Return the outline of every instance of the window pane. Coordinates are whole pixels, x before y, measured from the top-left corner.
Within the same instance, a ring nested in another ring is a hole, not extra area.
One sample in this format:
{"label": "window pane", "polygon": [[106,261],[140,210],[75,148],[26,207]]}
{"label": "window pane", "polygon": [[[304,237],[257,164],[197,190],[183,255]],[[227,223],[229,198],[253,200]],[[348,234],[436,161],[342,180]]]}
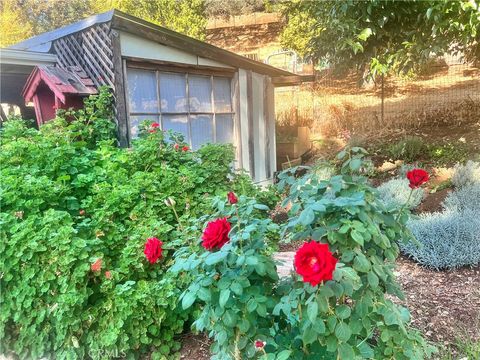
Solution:
{"label": "window pane", "polygon": [[130,112],[159,113],[158,104],[156,78],[155,72],[129,68],[127,72],[128,89],[129,97],[129,106]]}
{"label": "window pane", "polygon": [[192,75],[189,74],[189,94],[190,112],[212,112],[211,95],[211,81],[210,77],[206,76]]}
{"label": "window pane", "polygon": [[217,114],[215,119],[216,127],[216,142],[221,143],[234,143],[234,127],[233,116],[230,114]]}
{"label": "window pane", "polygon": [[158,116],[154,115],[139,115],[135,116],[131,115],[130,118],[130,135],[132,139],[137,138],[139,135],[141,127],[142,122],[145,121],[158,122]]}
{"label": "window pane", "polygon": [[213,120],[211,115],[194,115],[190,117],[191,128],[192,142],[192,149],[196,150],[206,143],[213,143]]}
{"label": "window pane", "polygon": [[166,131],[171,130],[175,132],[180,133],[184,136],[185,141],[188,143],[188,123],[186,115],[167,115],[163,114],[162,117],[162,129]]}
{"label": "window pane", "polygon": [[186,79],[184,74],[164,73],[160,73],[159,79],[160,85],[161,107],[162,112],[187,112],[186,87]]}
{"label": "window pane", "polygon": [[218,77],[214,77],[214,94],[215,112],[232,112],[231,99],[231,79],[229,78]]}

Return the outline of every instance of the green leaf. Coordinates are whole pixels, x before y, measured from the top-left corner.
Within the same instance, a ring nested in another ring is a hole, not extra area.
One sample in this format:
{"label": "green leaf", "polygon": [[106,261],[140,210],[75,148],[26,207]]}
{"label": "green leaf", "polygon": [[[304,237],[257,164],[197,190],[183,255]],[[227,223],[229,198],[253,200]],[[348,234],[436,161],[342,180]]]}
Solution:
{"label": "green leaf", "polygon": [[254,207],[255,209],[268,211],[269,209],[269,207],[265,205],[261,204],[255,204]]}
{"label": "green leaf", "polygon": [[359,231],[355,230],[352,230],[350,234],[353,240],[359,244],[359,245],[364,246],[364,239],[362,235]]}
{"label": "green leaf", "polygon": [[220,307],[224,308],[230,296],[231,292],[229,289],[223,289],[225,290],[221,290],[219,299],[219,303]]}
{"label": "green leaf", "polygon": [[355,358],[355,354],[353,348],[349,344],[343,343],[338,346],[338,350],[339,356],[341,360],[348,360],[353,359]]}
{"label": "green leaf", "polygon": [[337,316],[341,319],[345,319],[349,318],[351,314],[351,310],[349,306],[345,305],[341,305],[336,308],[336,312]]}
{"label": "green leaf", "polygon": [[242,295],[243,291],[243,287],[237,282],[233,282],[231,286],[231,290],[237,295]]}
{"label": "green leaf", "polygon": [[311,326],[307,326],[304,331],[302,336],[302,340],[306,346],[307,345],[313,343],[317,338],[317,334]]}
{"label": "green leaf", "polygon": [[313,210],[309,207],[308,207],[302,211],[299,217],[299,221],[302,225],[307,226],[313,223],[315,219],[315,215]]}
{"label": "green leaf", "polygon": [[364,255],[360,253],[359,255],[358,253],[354,260],[353,268],[358,271],[367,273],[370,270],[371,266],[370,262]]}
{"label": "green leaf", "polygon": [[345,342],[349,340],[351,336],[351,331],[349,327],[346,323],[342,322],[338,323],[335,329],[335,334],[339,341]]}
{"label": "green leaf", "polygon": [[211,296],[210,289],[208,288],[203,287],[201,288],[200,288],[197,294],[198,298],[206,302],[211,300]]}
{"label": "green leaf", "polygon": [[372,29],[370,28],[366,28],[362,30],[362,31],[358,36],[359,39],[363,41],[366,41],[372,34]]}
{"label": "green leaf", "polygon": [[218,252],[214,252],[208,255],[205,260],[205,264],[208,265],[213,265],[222,261],[228,254],[227,252],[219,251]]}
{"label": "green leaf", "polygon": [[252,312],[256,310],[258,304],[257,303],[255,300],[256,299],[251,298],[253,299],[248,300],[247,305],[247,310],[248,312]]}
{"label": "green leaf", "polygon": [[363,358],[368,359],[374,358],[374,352],[372,348],[365,342],[364,342],[357,346]]}
{"label": "green leaf", "polygon": [[227,310],[223,316],[223,321],[227,327],[233,327],[236,325],[237,321],[237,316],[233,311],[229,310]]}
{"label": "green leaf", "polygon": [[195,301],[196,297],[195,294],[189,291],[183,296],[182,301],[182,306],[183,310],[185,310],[189,308]]}
{"label": "green leaf", "polygon": [[379,284],[379,279],[377,275],[374,272],[370,271],[367,275],[367,279],[369,284],[372,288],[373,289],[377,289]]}
{"label": "green leaf", "polygon": [[359,170],[362,164],[362,160],[360,159],[352,159],[349,164],[349,166],[352,171],[356,171]]}
{"label": "green leaf", "polygon": [[316,301],[312,301],[312,302],[308,304],[307,311],[307,315],[309,320],[313,323],[316,321],[318,313],[318,302]]}
{"label": "green leaf", "polygon": [[426,13],[427,20],[428,19],[430,19],[433,9],[434,8],[429,8]]}
{"label": "green leaf", "polygon": [[276,360],[285,360],[289,359],[290,356],[292,352],[291,350],[283,350],[277,355]]}
{"label": "green leaf", "polygon": [[313,329],[320,335],[325,333],[326,328],[324,323],[323,320],[319,319],[317,319],[313,324]]}
{"label": "green leaf", "polygon": [[[324,313],[328,311],[329,306],[328,299],[324,296],[319,296],[317,300],[318,308],[319,306],[320,311]],[[333,291],[332,294],[333,296]]]}

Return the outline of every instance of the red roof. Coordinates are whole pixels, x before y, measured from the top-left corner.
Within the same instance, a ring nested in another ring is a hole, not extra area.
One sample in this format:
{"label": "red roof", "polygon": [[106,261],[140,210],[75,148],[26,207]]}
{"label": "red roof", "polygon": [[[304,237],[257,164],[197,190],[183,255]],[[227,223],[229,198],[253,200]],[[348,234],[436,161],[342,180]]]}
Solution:
{"label": "red roof", "polygon": [[97,90],[92,80],[86,74],[80,66],[70,66],[66,68],[57,67],[49,65],[40,65],[35,68],[30,75],[23,89],[22,95],[24,96],[26,102],[31,102],[38,87],[43,81],[52,91],[59,100],[65,104],[66,100],[66,95],[75,95],[86,96],[97,93]]}

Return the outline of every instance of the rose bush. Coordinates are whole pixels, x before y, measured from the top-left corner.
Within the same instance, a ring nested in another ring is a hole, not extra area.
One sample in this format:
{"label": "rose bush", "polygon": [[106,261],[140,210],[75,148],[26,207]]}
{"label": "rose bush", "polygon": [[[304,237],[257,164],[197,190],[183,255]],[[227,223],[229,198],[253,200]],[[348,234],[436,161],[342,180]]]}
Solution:
{"label": "rose bush", "polygon": [[[195,221],[186,231],[189,235],[185,245],[176,251],[175,263],[171,270],[177,276],[185,276],[191,278],[190,286],[181,296],[182,308],[189,309],[196,301],[200,308],[200,313],[193,325],[196,330],[208,332],[215,342],[212,348],[213,355],[212,359],[225,360],[230,359],[251,358],[256,356],[261,333],[267,337],[269,329],[273,324],[270,315],[275,304],[273,290],[278,279],[275,264],[271,257],[271,253],[267,243],[273,240],[278,241],[279,227],[270,220],[267,212],[268,207],[257,203],[254,199],[239,195],[237,203],[232,204],[225,198],[217,198],[214,203],[214,212]],[[215,239],[222,239],[220,248],[213,251],[209,248],[204,249],[202,238],[210,237],[210,227],[218,221],[232,225],[222,225],[219,232],[215,232]],[[198,228],[198,223],[206,223],[205,228]],[[226,233],[227,226],[230,231]]]}

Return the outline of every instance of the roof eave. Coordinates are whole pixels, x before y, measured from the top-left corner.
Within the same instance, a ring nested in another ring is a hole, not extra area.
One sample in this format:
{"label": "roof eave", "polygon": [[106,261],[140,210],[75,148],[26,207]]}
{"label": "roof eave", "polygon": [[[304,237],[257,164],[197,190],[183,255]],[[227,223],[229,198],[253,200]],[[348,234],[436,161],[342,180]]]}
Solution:
{"label": "roof eave", "polygon": [[115,9],[112,18],[112,28],[123,31],[142,36],[150,40],[175,48],[186,51],[190,51],[202,57],[231,65],[238,68],[242,68],[271,76],[291,76],[295,74],[245,57],[207,43],[165,28],[127,14]]}

